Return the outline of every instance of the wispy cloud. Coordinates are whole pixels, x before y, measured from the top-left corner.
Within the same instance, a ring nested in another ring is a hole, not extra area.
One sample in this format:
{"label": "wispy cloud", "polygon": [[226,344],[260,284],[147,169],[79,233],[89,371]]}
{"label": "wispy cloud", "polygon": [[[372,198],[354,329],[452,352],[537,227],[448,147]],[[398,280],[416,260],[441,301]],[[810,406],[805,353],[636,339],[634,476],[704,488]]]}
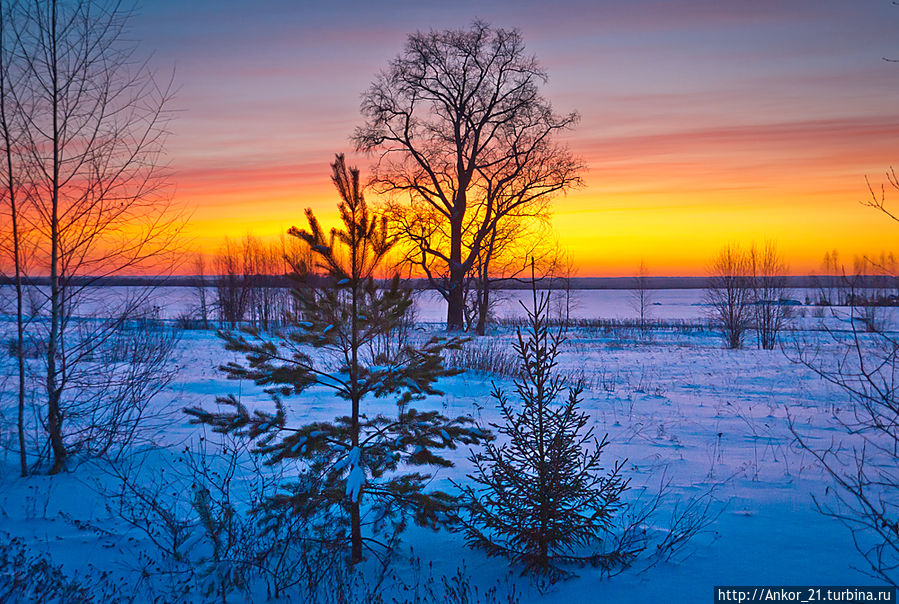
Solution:
{"label": "wispy cloud", "polygon": [[[308,3],[274,0],[269,3],[160,0],[149,4],[135,23],[135,36],[157,52],[153,62],[163,70],[174,63],[179,90],[168,157],[176,176],[178,196],[196,204],[194,232],[207,240],[252,229],[274,233],[301,217],[302,208],[311,205],[327,215],[333,206],[326,168],[334,152],[350,150],[349,136],[358,121],[359,94],[401,48],[406,35],[413,30],[464,26],[476,17],[520,30],[551,76],[546,92],[560,111],[579,110],[583,120],[567,141],[590,164],[586,189],[556,202],[558,236],[593,273],[617,272],[649,249],[669,245],[679,232],[690,234],[690,250],[660,256],[683,264],[670,270],[702,273],[705,253],[728,237],[765,237],[774,231],[800,260],[810,266],[820,247],[887,246],[895,239],[891,226],[860,207],[865,174],[879,174],[894,161],[899,131],[899,67],[881,58],[899,55],[899,9],[886,2],[767,0],[748,2],[637,0],[625,3],[611,0],[421,3],[411,1]],[[625,249],[590,244],[598,232]],[[848,224],[867,230],[865,240],[846,232]],[[735,212],[743,212],[740,228],[733,227]],[[817,203],[813,223],[807,218]]]}

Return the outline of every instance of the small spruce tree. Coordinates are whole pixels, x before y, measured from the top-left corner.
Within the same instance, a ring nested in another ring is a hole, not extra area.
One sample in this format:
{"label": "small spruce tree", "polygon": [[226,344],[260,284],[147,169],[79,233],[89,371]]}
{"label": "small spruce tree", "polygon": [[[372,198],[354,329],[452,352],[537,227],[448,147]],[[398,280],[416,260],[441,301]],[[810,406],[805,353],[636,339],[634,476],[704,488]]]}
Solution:
{"label": "small spruce tree", "polygon": [[514,405],[496,384],[491,395],[496,400],[504,422],[491,426],[508,439],[501,444],[488,443],[483,450],[469,456],[476,469],[468,477],[474,484],[461,487],[463,506],[461,521],[468,545],[524,566],[524,572],[546,576],[553,580],[568,576],[559,563],[575,563],[608,566],[620,561],[617,553],[597,550],[602,534],[611,529],[613,516],[622,506],[620,498],[629,483],[621,474],[623,462],[617,463],[606,473],[600,465],[600,457],[608,442],[607,437],[597,441],[588,425],[590,416],[579,411],[582,389],[580,384],[567,388],[567,396],[562,403],[556,400],[566,387],[564,379],[555,374],[556,361],[563,338],[561,330],[552,330],[548,320],[548,296],[537,294],[536,283],[532,278],[533,307],[526,308],[528,320],[525,333],[519,327],[514,348],[521,361],[519,376],[514,382],[520,405]]}
{"label": "small spruce tree", "polygon": [[[447,467],[453,464],[438,451],[481,442],[491,437],[468,417],[448,418],[435,411],[418,411],[409,405],[414,401],[442,393],[435,388],[436,379],[457,373],[442,366],[442,351],[460,346],[461,340],[433,338],[416,348],[406,343],[386,347],[380,344],[400,327],[412,302],[411,292],[401,285],[398,274],[380,287],[374,278],[392,244],[384,218],[370,215],[360,186],[358,169],[348,169],[341,154],[332,165],[332,179],[342,199],[338,206],[343,228],[326,233],[307,208],[308,230],[290,229],[289,234],[308,244],[315,265],[295,259],[295,314],[289,317],[287,328],[270,337],[248,328],[238,333],[220,331],[227,349],[245,354],[246,364],[232,362],[220,368],[232,379],[248,379],[264,387],[275,403],[276,412],[250,411],[232,395],[216,399],[228,411],[208,411],[197,407],[185,409],[195,423],[211,425],[215,431],[240,435],[257,440],[255,451],[267,457],[266,464],[300,462],[302,470],[297,480],[261,504],[275,518],[286,509],[305,516],[336,515],[340,524],[348,527],[337,540],[350,545],[352,564],[362,561],[364,543],[379,543],[374,532],[363,538],[363,527],[390,525],[399,532],[411,517],[418,525],[436,528],[455,516],[456,499],[446,492],[424,490],[431,475],[413,469],[417,467]],[[327,388],[348,403],[348,415],[295,427],[289,426],[282,398],[301,394],[314,384]],[[366,414],[362,407],[376,397],[396,397],[397,414]]]}

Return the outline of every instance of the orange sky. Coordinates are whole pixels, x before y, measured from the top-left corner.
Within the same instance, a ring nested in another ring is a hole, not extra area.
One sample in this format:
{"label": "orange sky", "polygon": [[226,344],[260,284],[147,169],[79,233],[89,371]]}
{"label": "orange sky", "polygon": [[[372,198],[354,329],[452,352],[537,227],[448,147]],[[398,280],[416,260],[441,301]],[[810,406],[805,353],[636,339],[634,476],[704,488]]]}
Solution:
{"label": "orange sky", "polygon": [[[881,58],[899,55],[899,8],[883,3],[773,1],[721,3],[712,0],[609,2],[515,3],[461,3],[439,9],[395,1],[394,13],[361,3],[348,12],[275,1],[276,10],[261,12],[251,2],[220,4],[203,1],[186,8],[175,2],[154,3],[137,20],[137,33],[145,46],[157,49],[156,65],[176,64],[177,95],[169,151],[177,201],[194,209],[187,233],[196,249],[213,250],[224,235],[275,237],[302,219],[302,208],[313,207],[325,223],[333,218],[336,199],[327,176],[334,152],[350,152],[349,134],[360,121],[357,101],[378,70],[400,51],[406,35],[415,29],[462,27],[478,16],[502,27],[517,27],[552,78],[545,91],[559,111],[579,110],[583,120],[566,141],[588,164],[585,187],[555,201],[553,223],[559,240],[573,254],[581,276],[632,275],[642,257],[653,275],[701,275],[714,252],[727,242],[775,240],[796,274],[816,271],[825,250],[839,249],[843,258],[895,249],[899,225],[858,202],[867,198],[866,174],[878,187],[892,162],[899,162],[899,66]],[[348,154],[364,170],[371,160]]]}

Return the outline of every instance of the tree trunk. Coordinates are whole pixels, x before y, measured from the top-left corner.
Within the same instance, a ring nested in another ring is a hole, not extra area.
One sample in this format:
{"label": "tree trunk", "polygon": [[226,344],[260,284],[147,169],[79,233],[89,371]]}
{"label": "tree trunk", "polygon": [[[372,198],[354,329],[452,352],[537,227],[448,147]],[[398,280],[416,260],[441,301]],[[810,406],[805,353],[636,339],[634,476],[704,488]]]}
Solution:
{"label": "tree trunk", "polygon": [[18,410],[17,423],[20,458],[20,468],[22,477],[27,476],[28,470],[25,437],[24,417],[25,413],[25,394],[26,390],[25,377],[24,325],[23,306],[23,293],[21,273],[21,258],[16,215],[17,209],[13,202],[13,221],[15,268],[16,294],[17,344],[18,392]]}
{"label": "tree trunk", "polygon": [[[549,566],[549,560],[548,543],[545,538],[541,538],[539,546],[539,564],[541,569],[547,569]],[[545,535],[547,528],[545,525],[542,528]]]}
{"label": "tree trunk", "polygon": [[478,320],[476,328],[476,333],[481,336],[486,335],[486,330],[488,317],[489,303],[489,282],[487,278],[483,277],[479,285],[481,290],[478,299]]}
{"label": "tree trunk", "polygon": [[[358,254],[359,242],[357,238],[359,234],[356,215],[356,205],[352,204],[353,224],[350,230],[351,238],[351,324],[350,393],[352,401],[352,444],[354,449],[359,447],[360,441],[360,407],[361,397],[359,385],[359,367],[358,350],[360,345],[359,336],[358,308],[360,292],[360,283],[362,279]],[[351,521],[351,562],[355,565],[363,561],[360,506],[361,488],[351,503],[350,509]],[[357,463],[361,463],[361,457]]]}
{"label": "tree trunk", "polygon": [[462,265],[462,219],[464,215],[464,205],[458,217],[454,216],[451,227],[451,232],[448,294],[447,299],[448,304],[447,315],[447,332],[453,332],[464,331],[464,286],[465,271]]}
{"label": "tree trunk", "polygon": [[[12,231],[16,300],[16,326],[17,332],[16,347],[18,382],[17,426],[21,476],[27,476],[28,472],[24,422],[26,385],[25,380],[24,321],[22,275],[23,265],[18,221],[19,215],[13,171],[12,149],[13,145],[9,125],[7,110],[6,79],[5,80],[6,64],[0,64],[0,119],[2,123],[4,142]],[[0,46],[4,46],[5,15],[0,15]],[[0,55],[0,58],[5,59],[5,55]],[[0,10],[4,9],[0,4]]]}
{"label": "tree trunk", "polygon": [[60,150],[61,133],[58,122],[59,96],[57,71],[59,62],[54,42],[57,38],[56,2],[53,2],[49,36],[51,41],[51,48],[54,55],[51,59],[52,79],[52,101],[53,119],[52,142],[53,147],[52,204],[50,220],[51,233],[50,288],[51,321],[47,352],[47,371],[46,384],[48,399],[48,434],[55,461],[49,473],[56,474],[64,468],[66,453],[62,435],[62,424],[63,420],[60,407],[61,389],[58,382],[56,358],[60,343],[63,299],[60,286],[59,263],[59,228]]}
{"label": "tree trunk", "polygon": [[480,253],[481,259],[479,267],[479,295],[477,296],[478,304],[478,321],[476,329],[477,334],[482,336],[486,334],[487,320],[488,322],[490,283],[490,263],[496,240],[497,230],[494,224],[489,242]]}
{"label": "tree trunk", "polygon": [[363,558],[362,545],[361,522],[360,504],[358,500],[351,504],[350,512],[351,518],[351,560],[352,564],[356,564],[362,562]]}

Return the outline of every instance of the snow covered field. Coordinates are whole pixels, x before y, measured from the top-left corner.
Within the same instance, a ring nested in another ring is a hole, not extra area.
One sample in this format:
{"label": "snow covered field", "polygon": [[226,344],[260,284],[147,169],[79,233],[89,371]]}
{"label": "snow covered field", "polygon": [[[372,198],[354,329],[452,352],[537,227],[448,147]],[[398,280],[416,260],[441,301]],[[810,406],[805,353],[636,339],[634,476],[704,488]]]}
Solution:
{"label": "snow covered field", "polygon": [[[787,418],[809,441],[826,446],[845,437],[833,418],[851,413],[847,396],[789,358],[793,338],[830,350],[809,308],[793,324],[799,331],[785,334],[785,350],[724,350],[720,336],[705,329],[663,329],[641,338],[629,331],[570,330],[560,364],[562,371],[583,378],[587,387],[582,408],[591,415],[595,432],[609,435],[606,464],[625,458],[634,497],[644,485],[651,493],[667,480],[671,483],[650,532],[666,531],[671,511],[692,498],[711,499],[709,518],[713,521],[674,558],[646,568],[643,563],[610,578],[591,568],[578,569],[579,577],[541,589],[509,569],[505,562],[465,548],[461,535],[411,528],[403,534],[395,570],[405,572],[410,550],[434,576],[451,575],[461,566],[481,591],[498,584],[501,594],[513,583],[523,602],[709,602],[715,585],[857,585],[878,583],[854,569],[864,565],[843,525],[816,512],[813,496],[827,502],[832,486],[811,455],[794,444]],[[112,480],[95,463],[86,463],[61,476],[18,478],[14,433],[14,362],[5,352],[1,363],[3,464],[0,468],[0,531],[23,538],[31,549],[47,553],[67,571],[83,572],[89,565],[139,584],[140,552],[152,549],[146,536],[115,517],[95,484]],[[213,332],[184,331],[178,348],[176,377],[157,404],[148,466],[161,467],[187,445],[196,445],[203,430],[188,423],[180,408],[196,405],[211,407],[216,396],[233,393],[249,406],[271,406],[267,396],[250,383],[226,381],[214,367],[231,358]],[[469,372],[440,382],[445,395],[427,400],[418,407],[439,409],[447,415],[471,414],[485,424],[499,418],[489,394],[492,380],[510,390],[512,381],[493,375]],[[623,290],[575,291],[574,317],[630,318],[634,315]],[[704,316],[700,290],[653,291],[654,319],[697,321]],[[291,422],[299,424],[344,414],[343,403],[315,387],[302,396],[285,399]],[[434,486],[449,489],[471,469],[465,449],[448,452],[456,467],[438,471]],[[170,317],[189,305],[190,289],[173,289],[161,303]],[[440,321],[442,306],[424,299],[419,305],[417,317],[424,322]],[[514,291],[496,313],[500,316],[519,316]],[[390,414],[392,401],[369,401],[367,412]],[[503,329],[491,336],[511,348],[512,330]],[[468,346],[484,346],[484,338],[475,338]]]}

